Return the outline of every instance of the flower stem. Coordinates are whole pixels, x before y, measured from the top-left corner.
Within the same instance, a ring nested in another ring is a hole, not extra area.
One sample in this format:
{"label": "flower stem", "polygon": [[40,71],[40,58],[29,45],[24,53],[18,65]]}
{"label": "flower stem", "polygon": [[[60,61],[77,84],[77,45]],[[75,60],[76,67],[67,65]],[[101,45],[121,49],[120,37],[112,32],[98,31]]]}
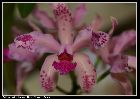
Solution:
{"label": "flower stem", "polygon": [[75,72],[71,72],[70,75],[70,77],[72,81],[72,86],[73,84],[71,92],[70,91],[69,95],[76,95],[79,88],[80,88],[77,83],[75,74],[73,73]]}
{"label": "flower stem", "polygon": [[103,73],[97,78],[97,83],[98,83],[110,74],[110,69],[107,70]]}
{"label": "flower stem", "polygon": [[94,65],[95,68],[97,69],[98,66],[100,62],[101,62],[99,57],[97,55],[96,61]]}
{"label": "flower stem", "polygon": [[78,91],[80,88],[77,83],[75,74],[73,73],[75,72],[71,72],[70,75],[70,77],[72,81],[72,88],[70,92],[68,92],[60,87],[59,86],[55,87],[58,88],[56,89],[63,93],[67,95],[72,95],[81,94],[81,91],[79,94]]}
{"label": "flower stem", "polygon": [[56,86],[56,89],[63,93],[65,93],[67,95],[70,93],[58,86]]}

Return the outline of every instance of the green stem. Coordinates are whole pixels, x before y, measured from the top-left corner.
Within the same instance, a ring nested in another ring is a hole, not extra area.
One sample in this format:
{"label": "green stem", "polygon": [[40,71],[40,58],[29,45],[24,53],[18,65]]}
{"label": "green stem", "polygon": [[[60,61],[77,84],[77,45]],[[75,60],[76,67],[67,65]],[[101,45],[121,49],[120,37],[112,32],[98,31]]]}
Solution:
{"label": "green stem", "polygon": [[72,86],[73,84],[71,92],[70,91],[69,95],[76,95],[79,88],[80,88],[77,83],[75,74],[73,73],[75,72],[71,72],[70,75],[70,77],[72,81]]}
{"label": "green stem", "polygon": [[58,86],[56,86],[56,89],[63,93],[65,93],[67,95],[70,93]]}
{"label": "green stem", "polygon": [[108,69],[108,70],[101,74],[97,79],[97,83],[98,83],[110,74],[110,69]]}
{"label": "green stem", "polygon": [[73,73],[75,72],[71,72],[70,75],[70,77],[72,81],[72,88],[70,92],[65,91],[65,90],[58,86],[56,87],[57,89],[58,90],[63,93],[67,95],[73,95],[80,94],[82,93],[78,93],[78,89],[80,88],[77,83],[75,74]]}
{"label": "green stem", "polygon": [[97,55],[96,61],[94,65],[94,66],[96,70],[98,66],[100,62],[101,62],[99,57]]}

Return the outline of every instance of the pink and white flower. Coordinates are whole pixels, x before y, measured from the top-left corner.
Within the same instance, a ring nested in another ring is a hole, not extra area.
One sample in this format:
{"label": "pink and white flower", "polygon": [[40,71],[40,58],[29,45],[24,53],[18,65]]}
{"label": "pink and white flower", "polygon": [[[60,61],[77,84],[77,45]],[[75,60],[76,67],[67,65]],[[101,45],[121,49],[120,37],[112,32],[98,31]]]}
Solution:
{"label": "pink and white flower", "polygon": [[[93,51],[97,54],[101,56],[102,58],[106,63],[111,65],[111,72],[115,74],[118,73],[123,72],[128,69],[128,66],[133,67],[131,68],[135,67],[134,64],[135,58],[130,56],[124,56],[120,53],[124,47],[124,46],[128,44],[128,41],[126,40],[122,43],[120,49],[117,48],[118,44],[119,41],[120,43],[120,39],[124,39],[125,36],[123,35],[114,41],[112,41],[112,34],[113,32],[116,28],[117,24],[117,20],[113,17],[111,17],[112,24],[112,28],[110,29],[108,33],[103,32],[99,30],[102,22],[101,16],[97,15],[95,20],[89,25],[83,29],[81,29],[79,33],[75,33],[74,29],[80,24],[80,20],[82,19],[86,12],[86,8],[84,4],[80,4],[73,13],[71,11],[67,5],[68,4],[62,3],[55,3],[51,4],[51,8],[52,7],[55,19],[48,16],[47,12],[39,11],[38,7],[34,10],[33,14],[36,18],[40,20],[42,26],[48,29],[56,29],[59,37],[55,37],[50,34],[46,33],[43,33],[39,31],[34,31],[27,34],[20,35],[15,38],[13,43],[9,45],[10,53],[10,57],[14,57],[12,58],[16,59],[20,61],[23,60],[29,61],[28,60],[32,61],[36,60],[32,57],[36,56],[35,57],[41,54],[41,55],[45,53],[54,53],[46,58],[42,66],[40,73],[40,81],[42,86],[45,90],[46,92],[50,92],[54,90],[56,87],[58,78],[58,74],[63,75],[70,73],[72,71],[74,71],[77,77],[78,82],[80,86],[83,91],[88,93],[91,92],[96,83],[96,71],[93,64],[88,56],[81,52],[79,51],[82,49],[86,47],[92,47]],[[125,89],[130,91],[125,94],[130,94],[131,92],[131,87],[128,86],[128,82],[130,86],[130,83],[127,78],[126,79],[124,75],[125,81],[121,83],[125,88]],[[133,41],[135,36],[134,36],[130,34],[129,36],[134,38],[128,38]],[[115,42],[115,45],[111,45],[110,42]],[[135,43],[131,42],[131,46]],[[117,76],[113,74],[114,78]],[[113,50],[111,53],[109,51]],[[112,47],[109,46],[114,46]]]}
{"label": "pink and white flower", "polygon": [[[54,4],[56,3],[52,4],[52,7],[56,21],[55,25],[52,19],[51,21],[50,19],[46,13],[47,12],[42,12],[38,10],[38,7],[33,13],[37,18],[41,20],[42,25],[48,28],[57,28],[58,30],[58,35],[59,41],[58,41],[50,34],[45,34],[38,31],[34,31],[30,33],[26,34],[20,35],[15,38],[13,43],[9,45],[10,52],[13,53],[14,57],[18,59],[19,60],[27,60],[34,59],[27,56],[32,56],[29,54],[31,53],[35,53],[32,55],[37,55],[41,53],[49,53],[47,52],[54,53],[54,54],[47,57],[41,69],[40,74],[40,81],[42,86],[46,91],[47,92],[53,91],[55,89],[57,82],[59,72],[62,75],[67,74],[72,71],[75,71],[78,78],[79,85],[80,85],[84,92],[91,92],[92,88],[95,84],[96,80],[96,72],[93,65],[90,60],[88,56],[78,52],[72,50],[77,48],[73,47],[74,41],[74,37],[73,24],[77,25],[74,22],[73,16],[70,10],[67,5],[67,4],[62,3]],[[77,18],[83,17],[78,15],[77,14],[81,12],[84,13],[81,15],[84,15],[85,11],[85,6],[86,5],[82,4],[76,9],[76,11],[74,15],[76,19],[77,20],[74,21],[78,21]],[[23,52],[21,54],[15,55],[19,52]],[[22,57],[20,58],[23,54],[26,58]],[[27,53],[27,51],[30,52],[30,53]],[[12,58],[12,53],[11,56]]]}

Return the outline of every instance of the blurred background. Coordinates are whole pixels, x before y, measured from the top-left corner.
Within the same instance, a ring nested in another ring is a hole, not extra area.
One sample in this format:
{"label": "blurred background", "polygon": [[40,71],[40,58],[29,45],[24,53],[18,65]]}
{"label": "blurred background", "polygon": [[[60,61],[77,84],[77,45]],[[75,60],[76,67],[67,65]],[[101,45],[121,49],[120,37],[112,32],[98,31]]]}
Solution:
{"label": "blurred background", "polygon": [[[129,29],[136,29],[136,4],[134,3],[87,3],[86,5],[87,9],[87,13],[85,17],[80,23],[84,23],[89,24],[94,19],[96,14],[100,14],[103,18],[104,23],[101,30],[106,32],[110,29],[111,25],[110,16],[116,17],[118,20],[119,25],[118,25],[117,29],[113,35],[117,35],[121,33],[123,31]],[[28,26],[26,20],[27,20],[34,17],[31,15],[31,11],[33,11],[33,8],[35,4],[29,7],[24,7],[28,4],[23,4],[21,3],[20,5],[13,3],[3,3],[3,48],[7,48],[9,43],[13,42],[14,37],[11,28],[14,24],[15,25],[20,29],[25,32],[31,32],[31,30]],[[25,81],[24,86],[24,91],[26,94],[35,95],[64,95],[64,94],[56,89],[55,90],[54,92],[45,93],[43,89],[41,87],[39,80],[39,70],[44,60],[47,55],[42,57],[37,64],[36,69],[32,72],[30,74]],[[120,87],[117,82],[116,82],[108,75],[101,81],[95,86],[93,90],[89,95],[110,95],[123,94]],[[16,87],[15,80],[15,65],[16,61],[12,61],[3,64],[3,94],[5,95],[14,94],[15,92],[15,85]],[[62,88],[68,91],[70,90],[72,85],[71,82],[69,75],[62,75],[64,76],[59,76],[58,85]],[[41,9],[48,12],[51,17],[53,15],[52,11],[47,3],[40,3],[42,4],[38,4],[40,9]],[[97,77],[101,74],[102,74],[103,70],[109,69],[108,68],[108,66],[98,66],[97,73]],[[91,52],[85,49],[86,50],[82,50],[89,55],[91,59],[91,60],[95,61],[96,59],[96,55],[92,54],[91,53]],[[69,3],[70,8],[73,10],[75,9],[77,4],[75,3]],[[131,50],[127,52],[130,54],[135,55],[136,51],[135,47]],[[99,65],[101,64],[100,62]]]}

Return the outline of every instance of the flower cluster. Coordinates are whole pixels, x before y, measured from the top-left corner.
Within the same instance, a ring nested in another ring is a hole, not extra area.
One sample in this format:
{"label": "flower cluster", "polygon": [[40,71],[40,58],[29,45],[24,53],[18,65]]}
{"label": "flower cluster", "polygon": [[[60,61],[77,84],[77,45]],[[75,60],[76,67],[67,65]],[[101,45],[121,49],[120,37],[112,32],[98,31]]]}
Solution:
{"label": "flower cluster", "polygon": [[[9,45],[8,57],[15,60],[20,61],[24,61],[32,63],[40,57],[45,53],[54,53],[51,55],[47,56],[44,62],[40,71],[40,81],[42,86],[45,90],[47,92],[53,91],[56,87],[58,78],[58,74],[62,75],[66,75],[72,71],[74,71],[77,77],[78,82],[81,88],[85,92],[91,92],[96,83],[96,71],[94,67],[94,63],[90,60],[89,56],[79,51],[84,48],[87,48],[95,53],[100,56],[103,61],[111,66],[111,70],[110,70],[112,77],[118,80],[124,89],[126,94],[132,94],[132,91],[129,79],[123,74],[127,71],[130,72],[134,70],[136,65],[134,60],[136,60],[134,56],[123,55],[122,52],[131,46],[135,45],[136,36],[136,32],[133,30],[123,32],[120,36],[112,37],[112,35],[118,24],[116,18],[112,17],[111,16],[112,26],[108,33],[103,32],[99,30],[101,26],[102,22],[102,18],[98,15],[97,15],[95,20],[89,25],[83,26],[82,28],[78,28],[82,26],[80,22],[86,14],[86,9],[85,4],[79,4],[73,13],[72,13],[67,4],[63,3],[53,3],[51,5],[53,12],[55,18],[48,16],[47,12],[39,10],[38,6],[34,9],[33,13],[32,13],[34,17],[38,19],[44,28],[48,29],[53,29],[57,30],[58,37],[54,37],[51,33],[44,33],[40,31],[33,31],[29,33],[19,35],[15,38],[13,43]],[[5,50],[5,58],[7,61],[7,50]],[[75,33],[77,28],[81,29]],[[119,79],[120,76],[123,79]]]}

